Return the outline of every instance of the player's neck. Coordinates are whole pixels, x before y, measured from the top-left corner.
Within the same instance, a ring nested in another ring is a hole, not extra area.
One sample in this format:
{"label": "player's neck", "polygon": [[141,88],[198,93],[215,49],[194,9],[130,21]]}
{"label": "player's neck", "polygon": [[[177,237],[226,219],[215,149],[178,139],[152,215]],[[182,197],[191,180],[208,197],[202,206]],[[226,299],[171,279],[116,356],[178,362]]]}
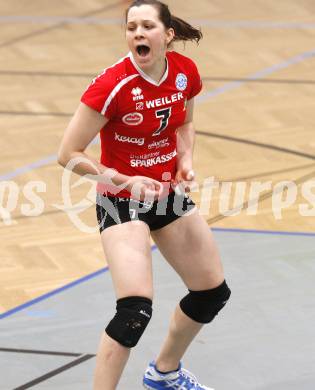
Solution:
{"label": "player's neck", "polygon": [[158,83],[161,80],[165,73],[166,72],[167,64],[166,58],[164,58],[160,61],[154,64],[153,65],[152,67],[143,69],[143,68],[140,67],[143,72],[153,80]]}

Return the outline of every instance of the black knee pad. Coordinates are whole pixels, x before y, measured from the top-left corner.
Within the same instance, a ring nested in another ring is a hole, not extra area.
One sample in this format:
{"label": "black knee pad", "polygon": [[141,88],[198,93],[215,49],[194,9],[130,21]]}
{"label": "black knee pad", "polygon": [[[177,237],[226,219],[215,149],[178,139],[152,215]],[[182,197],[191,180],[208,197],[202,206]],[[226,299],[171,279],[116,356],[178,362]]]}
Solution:
{"label": "black knee pad", "polygon": [[107,326],[105,330],[108,335],[122,345],[129,348],[136,346],[151,318],[152,314],[152,302],[149,298],[133,296],[134,297],[127,297],[117,300],[116,313],[114,317]]}
{"label": "black knee pad", "polygon": [[195,291],[189,290],[189,294],[186,295],[180,302],[180,306],[183,312],[189,317],[197,322],[202,323],[210,323],[218,313],[225,305],[231,294],[231,292],[225,281],[216,288],[202,291]]}

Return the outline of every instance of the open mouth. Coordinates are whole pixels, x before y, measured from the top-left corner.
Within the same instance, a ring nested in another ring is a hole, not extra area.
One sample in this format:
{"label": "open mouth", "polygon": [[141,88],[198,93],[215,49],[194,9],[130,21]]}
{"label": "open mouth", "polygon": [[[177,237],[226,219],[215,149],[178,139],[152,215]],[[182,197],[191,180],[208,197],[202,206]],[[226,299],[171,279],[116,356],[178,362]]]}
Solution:
{"label": "open mouth", "polygon": [[150,50],[150,48],[148,46],[144,45],[140,45],[138,46],[137,46],[136,50],[138,54],[142,57],[144,57],[149,54]]}

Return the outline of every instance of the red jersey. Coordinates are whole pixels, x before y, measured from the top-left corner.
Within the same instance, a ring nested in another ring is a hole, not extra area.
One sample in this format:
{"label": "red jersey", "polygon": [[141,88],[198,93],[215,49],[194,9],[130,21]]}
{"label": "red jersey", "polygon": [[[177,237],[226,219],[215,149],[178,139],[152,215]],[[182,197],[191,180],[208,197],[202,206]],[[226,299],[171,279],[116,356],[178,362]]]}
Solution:
{"label": "red jersey", "polygon": [[[167,67],[164,75],[160,81],[156,82],[143,72],[136,63],[131,53],[112,66],[106,69],[97,77],[93,81],[80,99],[83,103],[105,116],[110,121],[100,130],[101,146],[101,163],[107,167],[113,168],[123,174],[130,176],[140,175],[149,177],[161,182],[163,173],[169,172],[173,180],[176,173],[176,131],[184,122],[186,114],[186,102],[199,93],[202,87],[201,79],[196,66],[192,60],[176,52],[167,52],[166,59]],[[129,191],[123,190],[115,194],[107,191],[107,195],[123,197],[130,197]],[[98,184],[98,192],[104,193],[104,188]]]}

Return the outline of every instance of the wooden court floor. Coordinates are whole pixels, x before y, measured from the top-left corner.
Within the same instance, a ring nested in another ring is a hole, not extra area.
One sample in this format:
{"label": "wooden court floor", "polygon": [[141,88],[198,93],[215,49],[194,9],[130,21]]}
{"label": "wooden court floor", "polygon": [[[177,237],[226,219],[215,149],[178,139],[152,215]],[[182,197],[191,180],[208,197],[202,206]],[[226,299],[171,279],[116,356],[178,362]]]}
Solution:
{"label": "wooden court floor", "polygon": [[[277,2],[270,0],[197,0],[193,2],[170,0],[169,4],[173,13],[201,27],[205,37],[198,47],[191,44],[175,46],[177,50],[193,58],[197,63],[204,82],[203,91],[196,101],[195,124],[196,129],[195,168],[198,175],[199,191],[191,195],[202,208],[203,214],[211,227],[223,228],[314,233],[315,221],[315,69],[315,3],[311,0],[289,0]],[[84,90],[94,76],[126,54],[122,16],[129,1],[94,0],[51,2],[46,0],[12,1],[0,3],[0,125],[1,129],[0,192],[0,227],[1,231],[0,264],[0,314],[103,267],[106,263],[97,231],[91,183],[71,176],[71,204],[64,204],[62,190],[63,169],[56,164],[56,155],[63,132]],[[99,147],[97,142],[90,147],[91,154],[98,157]],[[80,231],[73,221],[76,217],[85,227],[86,232]],[[64,209],[75,211],[71,219]]]}

